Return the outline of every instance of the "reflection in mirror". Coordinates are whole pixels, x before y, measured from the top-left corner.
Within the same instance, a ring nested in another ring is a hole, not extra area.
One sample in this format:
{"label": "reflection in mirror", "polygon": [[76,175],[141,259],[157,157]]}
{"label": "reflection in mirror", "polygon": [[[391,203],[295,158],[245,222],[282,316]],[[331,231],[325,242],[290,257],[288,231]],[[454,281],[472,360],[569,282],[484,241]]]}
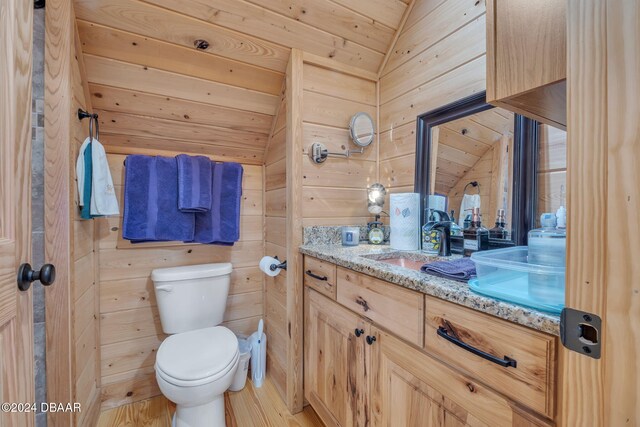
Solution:
{"label": "reflection in mirror", "polygon": [[538,184],[538,197],[536,221],[536,228],[540,227],[540,214],[547,212],[551,212],[556,213],[561,206],[566,209],[566,194],[567,190],[566,179],[566,145],[567,135],[566,131],[544,124],[540,124],[538,129],[539,147],[539,151],[538,172],[537,176]]}
{"label": "reflection in mirror", "polygon": [[374,138],[375,132],[375,126],[372,118],[367,112],[359,112],[352,117],[349,128],[352,140],[357,145],[361,147],[365,147],[371,144]]}
{"label": "reflection in mirror", "polygon": [[493,108],[438,125],[431,128],[430,185],[429,193],[444,197],[431,198],[430,207],[439,201],[439,208],[446,208],[447,212],[454,213],[455,222],[463,229],[468,227],[473,208],[480,208],[482,224],[489,229],[494,229],[491,238],[511,239],[513,180],[513,166],[514,114],[501,108]]}
{"label": "reflection in mirror", "polygon": [[[538,122],[487,104],[484,91],[419,115],[417,121],[415,192],[421,193],[422,223],[427,223],[431,214],[430,208],[455,212],[456,222],[461,228],[465,228],[465,218],[476,205],[476,221],[481,220],[488,230],[494,228],[498,214],[504,210],[504,222],[500,214],[499,226],[504,223],[504,230],[496,230],[488,236],[488,249],[494,249],[527,244],[527,233],[535,227],[536,206],[538,202],[537,178],[538,174]],[[463,239],[460,235],[451,238],[452,251],[462,251]]]}

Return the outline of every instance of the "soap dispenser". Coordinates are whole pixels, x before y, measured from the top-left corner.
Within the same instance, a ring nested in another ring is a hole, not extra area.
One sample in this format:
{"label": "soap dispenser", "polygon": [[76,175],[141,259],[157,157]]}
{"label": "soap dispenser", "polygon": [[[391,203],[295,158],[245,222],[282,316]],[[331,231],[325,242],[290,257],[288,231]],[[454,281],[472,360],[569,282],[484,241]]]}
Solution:
{"label": "soap dispenser", "polygon": [[429,214],[428,216],[429,220],[422,228],[422,252],[423,252],[429,255],[435,256],[439,255],[442,243],[443,237],[442,231],[432,227],[438,222],[435,217],[435,213],[433,209],[429,209]]}
{"label": "soap dispenser", "polygon": [[505,228],[506,224],[506,217],[504,209],[498,209],[494,228],[489,230],[489,237],[496,239],[507,239],[507,233]]}
{"label": "soap dispenser", "polygon": [[489,232],[481,223],[481,219],[480,208],[472,208],[472,218],[469,227],[463,230],[463,238],[464,236],[463,246],[464,250],[462,255],[469,257],[474,252],[488,249]]}

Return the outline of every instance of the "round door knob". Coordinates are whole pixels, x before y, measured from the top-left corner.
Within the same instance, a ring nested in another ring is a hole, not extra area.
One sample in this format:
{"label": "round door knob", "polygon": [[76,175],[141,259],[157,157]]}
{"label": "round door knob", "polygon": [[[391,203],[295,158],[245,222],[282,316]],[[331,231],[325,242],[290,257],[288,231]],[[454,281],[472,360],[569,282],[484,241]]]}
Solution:
{"label": "round door knob", "polygon": [[367,344],[371,345],[376,341],[376,337],[374,336],[367,336],[366,339]]}
{"label": "round door knob", "polygon": [[364,329],[357,329],[356,327],[355,332],[356,337],[360,337],[363,333],[364,335]]}
{"label": "round door knob", "polygon": [[19,267],[17,279],[18,287],[22,292],[28,290],[32,282],[37,280],[41,282],[44,286],[48,286],[54,283],[55,279],[55,267],[51,264],[44,264],[41,269],[37,271],[33,270],[30,264],[24,263]]}

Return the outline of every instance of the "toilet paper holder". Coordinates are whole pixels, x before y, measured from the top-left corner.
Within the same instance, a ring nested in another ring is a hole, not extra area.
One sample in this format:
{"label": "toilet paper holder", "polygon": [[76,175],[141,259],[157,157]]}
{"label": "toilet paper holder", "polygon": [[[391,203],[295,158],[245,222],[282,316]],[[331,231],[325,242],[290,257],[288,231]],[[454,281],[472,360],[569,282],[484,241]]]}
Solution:
{"label": "toilet paper holder", "polygon": [[[274,270],[280,269],[287,270],[287,261],[285,260],[286,261],[279,263],[281,264],[271,264],[269,268],[270,268],[271,271],[276,271]],[[273,257],[273,258],[279,261],[278,257],[276,256]]]}

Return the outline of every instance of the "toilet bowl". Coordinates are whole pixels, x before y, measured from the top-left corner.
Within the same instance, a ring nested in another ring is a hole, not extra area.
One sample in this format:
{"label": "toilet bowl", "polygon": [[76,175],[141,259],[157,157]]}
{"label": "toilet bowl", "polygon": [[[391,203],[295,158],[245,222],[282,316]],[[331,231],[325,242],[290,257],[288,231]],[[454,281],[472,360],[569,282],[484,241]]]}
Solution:
{"label": "toilet bowl", "polygon": [[176,404],[173,427],[225,427],[224,393],[231,384],[239,363],[239,351],[237,338],[233,332],[220,325],[223,319],[230,282],[232,267],[230,263],[219,263],[153,270],[152,275],[163,331],[170,335],[161,343],[156,356],[155,370],[157,383],[164,396]]}
{"label": "toilet bowl", "polygon": [[173,424],[178,427],[196,427],[204,425],[220,427],[225,426],[225,417],[223,393],[229,388],[238,365],[239,355],[237,338],[228,328],[218,326],[178,334],[170,336],[161,344],[156,357],[156,378],[162,394],[177,405]]}

